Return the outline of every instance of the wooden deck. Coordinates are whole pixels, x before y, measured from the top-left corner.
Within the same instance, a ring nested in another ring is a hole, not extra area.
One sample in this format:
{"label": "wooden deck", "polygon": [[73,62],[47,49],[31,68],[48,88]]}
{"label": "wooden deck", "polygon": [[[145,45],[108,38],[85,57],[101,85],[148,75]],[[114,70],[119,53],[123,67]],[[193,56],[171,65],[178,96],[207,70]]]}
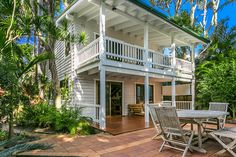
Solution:
{"label": "wooden deck", "polygon": [[[152,128],[153,126],[153,124],[151,119],[150,117],[150,122],[149,124],[145,124],[145,121],[144,116],[110,116],[106,118],[106,129],[102,131],[104,131],[110,134],[115,135],[116,135],[129,132],[146,129],[148,128]],[[99,126],[97,125],[94,126],[99,129]]]}
{"label": "wooden deck", "polygon": [[[81,136],[59,135],[48,135],[37,142],[41,143],[45,143],[52,144],[53,148],[46,150],[36,150],[22,153],[18,156],[22,157],[26,157],[32,156],[39,157],[57,157],[61,156],[68,157],[105,157],[181,157],[182,152],[177,151],[172,149],[166,148],[161,152],[159,152],[159,147],[160,149],[162,143],[162,139],[152,140],[151,138],[156,134],[156,130],[153,128],[149,128],[151,129],[146,129],[122,134],[115,136],[104,134],[100,134],[88,136]],[[209,140],[203,143],[203,148],[207,150],[206,154],[199,153],[195,151],[192,153],[188,152],[186,157],[216,157],[215,153],[222,149],[222,146],[213,140]],[[220,157],[230,157],[229,153],[225,153]],[[226,125],[226,127],[236,127],[236,125]]]}

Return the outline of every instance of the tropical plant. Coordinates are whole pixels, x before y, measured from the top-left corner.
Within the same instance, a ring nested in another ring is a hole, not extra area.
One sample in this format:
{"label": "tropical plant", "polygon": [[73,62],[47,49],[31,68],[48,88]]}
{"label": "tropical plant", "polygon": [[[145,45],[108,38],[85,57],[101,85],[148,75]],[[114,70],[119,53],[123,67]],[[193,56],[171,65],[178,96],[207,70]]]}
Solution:
{"label": "tropical plant", "polygon": [[236,50],[235,46],[236,40],[236,28],[229,29],[227,25],[227,20],[223,20],[217,25],[216,30],[212,36],[212,42],[210,46],[206,51],[201,54],[201,58],[198,62],[196,70],[197,86],[197,100],[199,105],[207,107],[207,104],[211,101],[217,101],[230,102],[231,116],[235,118],[236,114],[236,97],[235,93],[236,87],[235,85],[236,81]]}
{"label": "tropical plant", "polygon": [[22,112],[18,119],[19,123],[19,125],[24,126],[28,126],[44,128],[49,128],[55,131],[60,132],[64,132],[72,134],[78,134],[76,133],[85,134],[90,134],[94,133],[94,129],[91,126],[92,119],[90,118],[85,117],[81,116],[81,112],[82,108],[77,109],[71,108],[67,108],[63,105],[60,111],[57,110],[55,106],[51,106],[47,104],[39,104],[32,106],[24,107]]}
{"label": "tropical plant", "polygon": [[0,87],[5,91],[3,96],[0,97],[1,104],[1,114],[2,114],[8,117],[9,127],[9,139],[13,133],[13,127],[14,111],[20,103],[29,103],[30,98],[27,94],[24,89],[23,83],[28,74],[31,73],[32,67],[37,64],[53,57],[50,54],[46,52],[32,58],[29,58],[28,50],[25,51],[19,46],[18,41],[22,36],[22,35],[27,34],[26,29],[21,29],[19,24],[21,20],[26,18],[19,15],[21,10],[19,1],[13,0],[13,1],[1,2],[0,5],[0,10],[8,10],[5,8],[12,8],[11,12],[7,11],[5,14],[1,14],[0,19],[1,26],[0,31],[1,36],[0,39]]}
{"label": "tropical plant", "polygon": [[27,143],[29,142],[37,140],[39,138],[23,135],[19,135],[14,137],[9,140],[5,140],[0,142],[0,149],[1,147],[0,156],[3,157],[10,157],[15,156],[15,154],[31,150],[40,149],[48,149],[52,147],[51,145],[40,143]]}

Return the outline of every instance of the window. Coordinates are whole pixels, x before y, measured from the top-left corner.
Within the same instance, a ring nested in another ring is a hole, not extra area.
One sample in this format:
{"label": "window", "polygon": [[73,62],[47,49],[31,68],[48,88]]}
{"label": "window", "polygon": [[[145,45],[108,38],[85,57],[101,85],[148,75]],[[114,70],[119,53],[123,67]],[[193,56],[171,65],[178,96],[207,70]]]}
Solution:
{"label": "window", "polygon": [[[145,101],[145,88],[143,84],[137,84],[136,87],[136,101],[137,105],[139,103],[144,103]],[[149,102],[152,103],[154,102],[153,86],[154,85],[149,85]]]}

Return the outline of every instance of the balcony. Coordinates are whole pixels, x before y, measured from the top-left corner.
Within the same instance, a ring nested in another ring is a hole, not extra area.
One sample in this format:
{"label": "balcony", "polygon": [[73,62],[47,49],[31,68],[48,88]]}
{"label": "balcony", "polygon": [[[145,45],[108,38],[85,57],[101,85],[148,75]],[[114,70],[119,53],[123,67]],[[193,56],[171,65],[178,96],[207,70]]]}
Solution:
{"label": "balcony", "polygon": [[[173,68],[172,61],[173,58],[160,53],[153,50],[148,50],[148,57],[146,61],[145,58],[145,49],[142,47],[135,45],[127,43],[123,41],[108,37],[106,37],[106,49],[105,47],[106,62],[109,62],[113,64],[111,65],[116,65],[113,63],[118,63],[119,65],[124,64],[124,68],[130,67],[130,68],[135,70],[140,69],[145,69],[145,65],[147,61],[149,71],[154,72],[158,70],[168,72],[172,72],[173,70],[174,69],[180,73],[192,75],[192,66],[191,62],[182,59],[176,58],[176,66],[174,67]],[[99,60],[99,38],[98,38],[80,50],[78,54],[76,54],[75,69],[78,69],[83,67],[89,64],[100,61]]]}

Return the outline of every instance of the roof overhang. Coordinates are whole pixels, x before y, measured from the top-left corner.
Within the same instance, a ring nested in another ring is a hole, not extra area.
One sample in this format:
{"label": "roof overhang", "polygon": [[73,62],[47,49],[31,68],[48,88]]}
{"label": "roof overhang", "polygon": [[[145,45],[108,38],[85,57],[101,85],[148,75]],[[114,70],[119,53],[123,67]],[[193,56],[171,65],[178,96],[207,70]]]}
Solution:
{"label": "roof overhang", "polygon": [[[169,46],[171,42],[171,37],[174,37],[177,45],[188,45],[192,44],[201,43],[205,44],[210,43],[208,39],[202,37],[188,28],[182,27],[177,24],[163,14],[159,12],[152,7],[144,4],[142,0],[103,0],[104,4],[106,8],[106,27],[112,28],[115,31],[119,31],[125,34],[138,38],[143,39],[143,27],[145,23],[149,23],[149,38],[150,42],[154,42],[162,46],[166,46],[166,42]],[[71,20],[74,18],[78,18],[83,17],[88,21],[93,20],[99,21],[99,10],[100,0],[78,0],[71,4],[57,19],[56,21],[57,25],[62,19],[66,19]]]}

